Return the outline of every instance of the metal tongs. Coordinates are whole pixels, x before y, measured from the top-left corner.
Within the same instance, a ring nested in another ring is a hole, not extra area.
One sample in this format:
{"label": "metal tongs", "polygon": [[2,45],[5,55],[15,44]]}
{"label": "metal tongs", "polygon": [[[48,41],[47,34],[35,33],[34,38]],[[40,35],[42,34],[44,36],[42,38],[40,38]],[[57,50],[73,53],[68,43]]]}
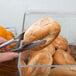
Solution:
{"label": "metal tongs", "polygon": [[20,44],[21,44],[23,39],[24,33],[23,31],[20,35],[15,38],[12,39],[7,41],[0,45],[0,48],[2,48],[8,45],[9,45],[14,42],[17,42],[18,46],[16,47],[19,47],[13,50],[9,51],[7,52],[20,52],[32,49],[37,47],[45,43],[47,41],[45,40],[40,40],[32,42],[26,45],[21,46]]}

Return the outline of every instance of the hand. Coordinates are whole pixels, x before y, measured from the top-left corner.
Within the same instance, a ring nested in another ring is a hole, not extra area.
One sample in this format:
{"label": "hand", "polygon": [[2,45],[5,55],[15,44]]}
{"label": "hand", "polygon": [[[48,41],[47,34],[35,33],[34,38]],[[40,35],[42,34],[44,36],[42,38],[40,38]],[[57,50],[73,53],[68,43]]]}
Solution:
{"label": "hand", "polygon": [[6,61],[11,60],[18,57],[18,53],[12,53],[14,52],[10,53],[9,52],[7,53],[0,53],[0,62],[2,62]]}
{"label": "hand", "polygon": [[[0,62],[2,62],[6,61],[11,60],[18,57],[18,53],[13,53],[15,52],[9,53],[11,52],[8,52],[4,53],[0,53]],[[0,44],[4,43],[6,40],[7,39],[1,38],[0,39]],[[7,49],[9,49],[9,47],[4,47]]]}

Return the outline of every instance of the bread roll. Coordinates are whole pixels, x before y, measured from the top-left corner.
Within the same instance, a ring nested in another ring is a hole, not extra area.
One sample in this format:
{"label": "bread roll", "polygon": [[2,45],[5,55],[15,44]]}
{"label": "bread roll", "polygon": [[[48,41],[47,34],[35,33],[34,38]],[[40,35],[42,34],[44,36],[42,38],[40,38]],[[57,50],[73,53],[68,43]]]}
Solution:
{"label": "bread roll", "polygon": [[[22,76],[25,76],[25,68],[24,67],[20,67],[21,73]],[[20,60],[20,66],[25,65],[26,65],[26,64],[22,58]]]}
{"label": "bread roll", "polygon": [[33,56],[32,55],[27,65],[52,65],[53,61],[52,56],[49,52],[43,51],[42,52],[34,53]]}
{"label": "bread roll", "polygon": [[39,52],[43,52],[41,51],[45,52],[44,51],[48,52],[52,55],[54,55],[55,51],[55,47],[51,44],[50,44],[44,48],[40,50],[31,50],[30,52],[30,56],[34,56],[35,52],[37,54]]}
{"label": "bread roll", "polygon": [[[27,70],[23,67],[20,67],[21,72],[21,76],[25,76],[25,70]],[[26,65],[23,60],[21,63],[22,65]]]}
{"label": "bread roll", "polygon": [[48,76],[76,76],[76,67],[55,67],[57,68],[53,68],[50,72],[50,75]]}
{"label": "bread roll", "polygon": [[24,37],[24,43],[27,44],[34,41],[38,40],[42,40],[42,39],[46,40],[46,43],[39,47],[41,48],[46,46],[52,42],[58,35],[60,32],[60,25],[54,20],[50,18],[43,18],[39,20],[33,24],[32,23],[32,27],[31,25],[30,28],[25,32]]}
{"label": "bread roll", "polygon": [[24,60],[28,59],[27,58],[30,54],[31,53],[27,50],[28,51],[23,51],[21,54],[21,58]]}
{"label": "bread roll", "polygon": [[72,56],[68,53],[61,49],[59,49],[55,52],[54,57],[54,64],[57,65],[76,65],[76,63]]}
{"label": "bread roll", "polygon": [[51,44],[50,44],[43,49],[45,51],[51,52],[49,53],[52,55],[56,54],[55,53],[55,47]]}
{"label": "bread roll", "polygon": [[[35,51],[39,53],[35,53],[34,56],[31,57],[27,65],[52,65],[53,60],[51,54],[47,52],[41,52]],[[48,76],[50,72],[50,67],[26,67],[25,70],[26,68],[25,72],[25,76]]]}
{"label": "bread roll", "polygon": [[67,51],[70,55],[71,53],[71,48],[70,50],[69,45]]}
{"label": "bread roll", "polygon": [[23,76],[48,76],[50,73],[50,67],[26,67],[25,70],[25,75]]}
{"label": "bread roll", "polygon": [[56,49],[60,49],[67,50],[68,46],[68,41],[64,38],[62,36],[58,36],[53,42],[53,46],[54,45]]}

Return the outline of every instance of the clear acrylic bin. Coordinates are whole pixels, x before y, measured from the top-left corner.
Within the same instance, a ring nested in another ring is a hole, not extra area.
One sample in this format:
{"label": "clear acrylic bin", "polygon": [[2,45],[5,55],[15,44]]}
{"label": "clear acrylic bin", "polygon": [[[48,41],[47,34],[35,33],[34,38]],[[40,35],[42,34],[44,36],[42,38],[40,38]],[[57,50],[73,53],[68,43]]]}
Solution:
{"label": "clear acrylic bin", "polygon": [[[27,30],[31,25],[32,24],[36,21],[40,19],[45,17],[49,17],[55,19],[61,26],[61,30],[60,35],[67,39],[69,43],[69,44],[74,43],[76,42],[76,13],[58,13],[44,12],[26,12],[24,15],[23,26],[22,27],[23,31],[25,28]],[[33,65],[28,66],[24,64],[22,64],[23,62],[22,61],[22,57],[24,57],[20,54],[22,53],[19,54],[18,67],[20,75],[21,76],[25,76],[24,73],[25,68],[28,67],[75,67],[75,65],[70,65],[72,66],[68,65],[67,66],[65,65],[61,66],[63,65],[52,65],[54,66],[51,65],[47,66],[49,65],[44,66],[46,65],[38,65],[40,66],[35,65],[31,66]]]}
{"label": "clear acrylic bin", "polygon": [[10,31],[15,35],[13,36],[17,36],[17,31],[15,27],[6,27],[5,26],[6,30]]}
{"label": "clear acrylic bin", "polygon": [[[15,27],[4,27],[6,30],[12,32],[15,38],[17,35],[17,31]],[[12,49],[18,48],[16,46],[18,45],[16,41],[15,45],[11,43],[12,44],[10,44],[12,48],[11,47],[10,52]],[[8,40],[9,40],[14,37],[9,37]],[[3,26],[2,25],[2,27],[3,27]],[[13,47],[14,47],[15,48],[13,48]],[[2,52],[2,51],[1,50],[1,52]]]}
{"label": "clear acrylic bin", "polygon": [[[5,76],[7,76],[8,74],[8,76],[12,74],[15,75],[13,74],[17,74],[17,69],[18,71],[17,67],[14,66],[17,66],[18,60],[17,58],[15,59],[1,63],[0,64],[0,68],[1,66],[0,71],[0,76],[4,75],[5,73]],[[7,26],[9,27],[4,26],[6,27],[3,26],[6,30],[10,31],[15,35],[13,36],[17,36],[17,31],[15,27],[11,27]],[[14,49],[13,47],[12,49]],[[3,69],[3,73],[2,71]],[[6,69],[7,69],[7,70],[6,71]],[[14,71],[13,72],[13,70],[14,70]]]}

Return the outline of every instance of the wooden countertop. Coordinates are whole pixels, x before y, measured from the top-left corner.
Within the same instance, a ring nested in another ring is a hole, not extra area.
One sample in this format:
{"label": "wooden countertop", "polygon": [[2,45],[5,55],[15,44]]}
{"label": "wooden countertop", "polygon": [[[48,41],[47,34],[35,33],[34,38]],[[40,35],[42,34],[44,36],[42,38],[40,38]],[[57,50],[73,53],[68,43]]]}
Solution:
{"label": "wooden countertop", "polygon": [[18,61],[17,63],[17,59],[9,61],[1,63],[0,64],[0,76],[19,76],[17,65]]}

